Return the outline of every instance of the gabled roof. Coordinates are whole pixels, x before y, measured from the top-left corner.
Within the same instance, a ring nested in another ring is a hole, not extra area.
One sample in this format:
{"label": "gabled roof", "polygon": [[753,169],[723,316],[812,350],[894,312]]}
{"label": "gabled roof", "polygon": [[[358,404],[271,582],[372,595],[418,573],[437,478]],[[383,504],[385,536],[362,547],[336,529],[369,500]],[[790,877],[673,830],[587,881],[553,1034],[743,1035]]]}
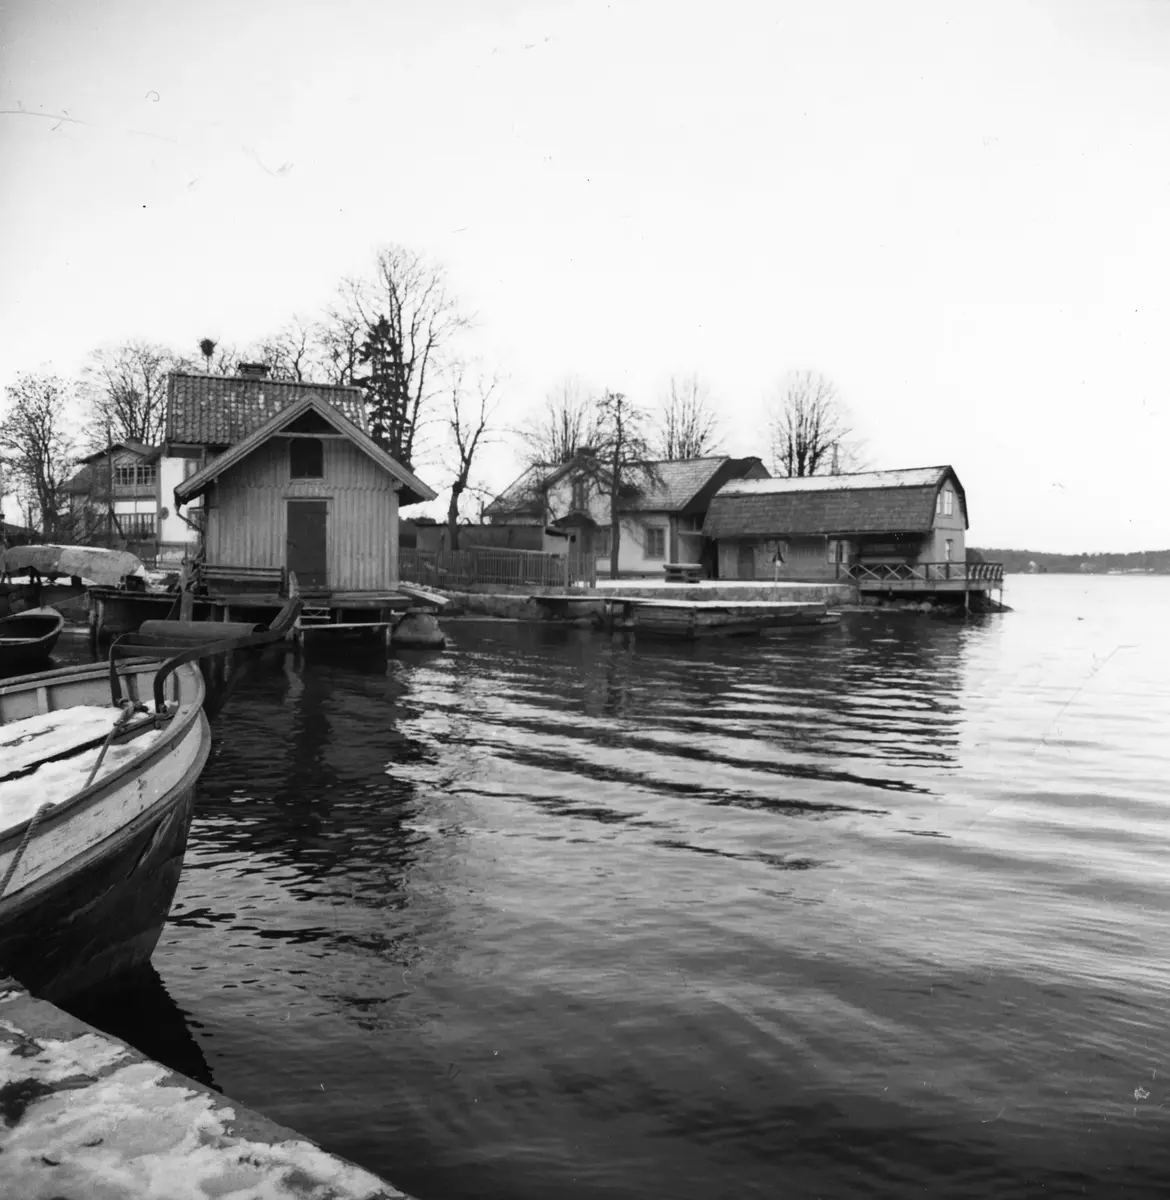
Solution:
{"label": "gabled roof", "polygon": [[661,460],[652,464],[654,475],[637,494],[623,499],[619,504],[622,511],[681,513],[689,508],[703,509],[713,487],[727,479],[737,478],[751,471],[766,472],[758,458],[735,459],[727,455],[679,460]]}
{"label": "gabled roof", "polygon": [[133,440],[127,439],[116,443],[112,443],[106,447],[81,458],[76,461],[85,464],[96,463],[120,451],[128,451],[148,461],[153,461],[160,456],[162,447],[149,445]]}
{"label": "gabled roof", "polygon": [[309,411],[317,412],[337,433],[343,434],[378,465],[402,484],[398,502],[403,506],[437,498],[437,493],[373,442],[368,435],[325,399],[311,392],[277,413],[243,440],[211,461],[176,487],[174,493],[176,504],[185,504],[205,491],[221,474],[246,458],[259,447]]}
{"label": "gabled roof", "polygon": [[[620,500],[619,506],[622,512],[665,512],[678,513],[700,504],[721,481],[753,472],[765,472],[758,458],[735,459],[728,456],[711,456],[681,460],[658,460],[650,465],[652,473],[644,487]],[[485,516],[540,516],[543,511],[542,493],[583,463],[583,455],[578,455],[567,463],[554,466],[539,464],[528,469],[484,509]]]}
{"label": "gabled roof", "polygon": [[938,491],[948,479],[958,494],[966,527],[967,515],[965,492],[952,467],[946,466],[837,475],[732,481],[723,486],[711,500],[703,530],[709,538],[863,534],[868,533],[924,533],[933,528]]}
{"label": "gabled roof", "polygon": [[95,475],[94,468],[90,465],[84,465],[63,485],[61,490],[68,494],[86,494],[91,491],[95,483]]}
{"label": "gabled roof", "polygon": [[530,515],[539,517],[543,511],[541,489],[555,469],[545,464],[537,464],[528,468],[498,496],[485,506],[483,511],[485,516],[509,516]]}
{"label": "gabled roof", "polygon": [[168,377],[166,441],[179,444],[230,446],[238,442],[307,395],[318,395],[344,415],[349,422],[365,433],[368,429],[361,390],[354,387],[306,382],[278,381],[256,376],[219,376],[190,372],[172,372]]}

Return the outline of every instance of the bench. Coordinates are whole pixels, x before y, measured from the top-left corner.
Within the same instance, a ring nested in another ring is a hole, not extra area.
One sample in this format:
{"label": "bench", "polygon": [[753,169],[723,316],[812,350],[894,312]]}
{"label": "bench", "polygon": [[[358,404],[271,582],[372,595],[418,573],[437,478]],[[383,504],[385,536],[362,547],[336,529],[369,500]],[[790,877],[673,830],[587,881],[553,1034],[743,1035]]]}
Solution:
{"label": "bench", "polygon": [[702,580],[702,566],[698,563],[666,563],[663,568],[666,582],[675,583],[696,583]]}
{"label": "bench", "polygon": [[282,567],[273,568],[240,566],[204,563],[199,570],[199,581],[210,594],[276,593],[281,596],[287,595],[287,570]]}

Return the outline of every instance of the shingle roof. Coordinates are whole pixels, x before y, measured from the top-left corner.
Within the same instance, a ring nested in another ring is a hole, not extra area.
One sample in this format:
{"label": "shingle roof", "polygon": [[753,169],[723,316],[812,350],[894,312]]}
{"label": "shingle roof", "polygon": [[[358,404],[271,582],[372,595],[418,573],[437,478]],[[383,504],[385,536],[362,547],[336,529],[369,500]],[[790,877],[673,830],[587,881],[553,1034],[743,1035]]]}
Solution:
{"label": "shingle roof", "polygon": [[337,409],[363,432],[369,432],[360,388],[308,382],[277,381],[253,376],[215,376],[198,373],[172,372],[168,379],[166,436],[169,443],[229,446],[242,440],[278,413],[309,394],[316,394]]}
{"label": "shingle roof", "polygon": [[729,460],[726,455],[682,460],[660,461],[653,464],[655,476],[649,479],[638,495],[623,500],[620,505],[622,511],[673,512],[683,509]]}
{"label": "shingle roof", "polygon": [[952,467],[940,467],[860,473],[849,475],[734,481],[725,485],[711,500],[703,531],[710,538],[912,532],[926,532],[933,527],[937,493],[944,479],[950,478],[960,499],[966,523],[965,493]]}

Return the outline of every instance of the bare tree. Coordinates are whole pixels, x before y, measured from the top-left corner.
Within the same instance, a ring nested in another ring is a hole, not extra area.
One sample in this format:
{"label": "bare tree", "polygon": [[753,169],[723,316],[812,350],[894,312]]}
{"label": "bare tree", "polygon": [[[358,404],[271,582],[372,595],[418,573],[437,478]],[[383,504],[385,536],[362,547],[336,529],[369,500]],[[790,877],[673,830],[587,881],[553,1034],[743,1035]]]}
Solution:
{"label": "bare tree", "polygon": [[597,405],[599,439],[596,448],[596,468],[594,474],[599,491],[609,496],[611,538],[610,557],[611,578],[617,578],[621,535],[620,514],[621,503],[661,479],[647,432],[647,415],[624,394],[606,390]]}
{"label": "bare tree", "polygon": [[718,452],[720,438],[719,419],[711,400],[707,387],[696,373],[681,377],[671,376],[655,432],[655,448],[664,460],[676,460],[702,457]]}
{"label": "bare tree", "polygon": [[525,454],[529,464],[553,466],[569,462],[584,448],[596,447],[599,437],[597,403],[580,380],[571,376],[564,379],[547,392],[542,409],[517,432],[525,447]]}
{"label": "bare tree", "polygon": [[280,329],[257,343],[254,352],[255,361],[265,363],[273,379],[299,382],[325,374],[318,323],[295,316]]}
{"label": "bare tree", "polygon": [[470,324],[448,292],[444,270],[411,249],[392,245],[379,250],[372,278],[344,280],[338,301],[328,315],[322,340],[336,377],[346,375],[365,390],[372,438],[406,465],[413,461],[424,412],[435,393],[434,376],[451,350],[453,338]]}
{"label": "bare tree", "polygon": [[854,440],[848,412],[833,383],[820,373],[805,370],[790,373],[775,391],[769,407],[768,420],[773,471],[780,477],[799,477],[860,468],[860,443]]}
{"label": "bare tree", "polygon": [[64,505],[64,485],[72,472],[71,396],[67,385],[56,376],[29,374],[20,375],[15,383],[6,388],[6,406],[0,422],[0,450],[6,451],[7,469],[29,525],[39,525],[44,536],[51,538],[56,533]]}
{"label": "bare tree", "polygon": [[118,346],[94,351],[84,372],[84,389],[90,408],[87,433],[95,446],[114,440],[131,440],[153,446],[163,440],[166,412],[167,374],[183,363],[169,348],[143,341],[131,341]]}
{"label": "bare tree", "polygon": [[458,525],[461,500],[468,489],[475,456],[480,448],[492,439],[494,421],[500,405],[500,382],[497,376],[478,373],[471,377],[466,364],[456,363],[448,370],[445,389],[449,398],[449,407],[445,418],[454,457],[453,478],[447,516],[450,550],[459,550],[459,534]]}
{"label": "bare tree", "polygon": [[365,337],[365,326],[362,316],[348,300],[343,286],[337,298],[326,311],[317,327],[318,349],[325,381],[339,385],[353,385],[361,365],[361,347]]}

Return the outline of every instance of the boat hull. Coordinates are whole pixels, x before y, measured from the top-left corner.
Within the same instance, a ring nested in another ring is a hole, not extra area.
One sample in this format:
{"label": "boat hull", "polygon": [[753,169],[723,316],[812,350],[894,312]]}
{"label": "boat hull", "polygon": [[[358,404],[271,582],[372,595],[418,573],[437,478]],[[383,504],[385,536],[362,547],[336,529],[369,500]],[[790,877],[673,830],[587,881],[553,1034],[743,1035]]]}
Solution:
{"label": "boat hull", "polygon": [[37,893],[0,901],[0,965],[34,995],[55,1002],[113,983],[150,960],[170,910],[179,880],[195,801],[196,769],[189,783],[177,789],[137,827],[111,839],[96,858]]}
{"label": "boat hull", "polygon": [[[35,825],[24,824],[0,835],[0,880],[13,870],[0,902],[0,975],[12,975],[34,994],[56,1002],[115,981],[149,961],[167,917],[178,884],[194,806],[196,784],[210,751],[210,729],[202,708],[204,689],[198,666],[189,663],[175,681],[179,709],[166,732],[136,760],[48,810]],[[56,698],[50,709],[97,701],[102,670],[83,668],[50,672],[18,682],[12,692],[0,685],[0,700],[15,720],[40,692]],[[158,664],[136,665],[130,691],[144,697]]]}
{"label": "boat hull", "polygon": [[32,669],[47,661],[55,646],[64,625],[64,618],[54,610],[37,608],[0,619],[0,678]]}

